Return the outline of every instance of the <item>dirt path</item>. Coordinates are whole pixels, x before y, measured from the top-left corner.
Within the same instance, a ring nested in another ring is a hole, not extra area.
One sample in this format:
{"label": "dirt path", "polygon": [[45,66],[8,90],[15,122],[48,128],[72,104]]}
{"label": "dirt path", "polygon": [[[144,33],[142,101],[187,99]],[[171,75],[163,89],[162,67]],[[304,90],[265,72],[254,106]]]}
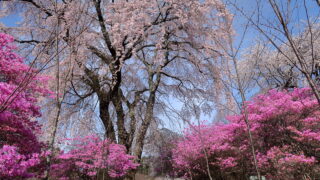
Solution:
{"label": "dirt path", "polygon": [[185,179],[178,178],[174,178],[160,177],[151,177],[146,175],[140,174],[136,174],[135,179],[136,180],[183,180]]}

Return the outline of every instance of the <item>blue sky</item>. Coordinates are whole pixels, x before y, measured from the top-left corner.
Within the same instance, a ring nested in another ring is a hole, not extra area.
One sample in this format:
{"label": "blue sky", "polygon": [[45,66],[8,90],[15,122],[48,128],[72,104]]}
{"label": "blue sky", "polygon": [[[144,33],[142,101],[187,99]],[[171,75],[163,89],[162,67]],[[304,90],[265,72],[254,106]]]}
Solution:
{"label": "blue sky", "polygon": [[3,18],[0,18],[0,22],[9,27],[13,27],[18,25],[17,24],[21,19],[21,17],[17,14],[12,14],[8,16]]}

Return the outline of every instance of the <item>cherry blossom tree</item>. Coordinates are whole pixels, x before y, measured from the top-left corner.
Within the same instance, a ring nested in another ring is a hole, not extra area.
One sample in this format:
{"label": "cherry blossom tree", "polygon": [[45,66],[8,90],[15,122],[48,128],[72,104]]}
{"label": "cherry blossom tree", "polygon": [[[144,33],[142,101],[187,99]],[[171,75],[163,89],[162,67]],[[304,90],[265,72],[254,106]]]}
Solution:
{"label": "cherry blossom tree", "polygon": [[[230,22],[231,15],[220,0],[208,0],[204,1],[192,0],[180,1],[176,0],[154,1],[147,0],[139,1],[110,1],[106,0],[78,1],[44,1],[34,0],[30,1],[19,0],[15,1],[4,2],[4,15],[16,10],[22,10],[21,14],[25,17],[21,23],[21,28],[2,28],[3,30],[20,37],[21,47],[28,46],[25,50],[34,53],[42,51],[44,46],[59,45],[59,52],[53,52],[53,48],[41,53],[41,57],[52,57],[59,54],[60,60],[61,74],[65,72],[71,72],[66,86],[60,86],[68,88],[63,109],[69,108],[77,108],[81,118],[68,119],[59,126],[68,128],[67,124],[73,124],[73,129],[95,129],[97,122],[102,124],[105,132],[110,140],[122,144],[135,155],[140,158],[149,126],[159,120],[154,111],[156,105],[159,110],[168,110],[164,98],[180,97],[186,104],[193,101],[187,101],[196,97],[212,104],[215,98],[207,98],[215,83],[202,72],[209,59],[213,61],[218,55],[219,44],[215,44],[217,39],[223,42],[226,32],[230,30]],[[88,122],[83,120],[92,120],[97,112],[97,121]],[[209,113],[210,104],[203,108]],[[83,114],[87,114],[90,118],[83,118]],[[67,63],[71,68],[63,68]],[[55,36],[60,40],[57,44]]]}

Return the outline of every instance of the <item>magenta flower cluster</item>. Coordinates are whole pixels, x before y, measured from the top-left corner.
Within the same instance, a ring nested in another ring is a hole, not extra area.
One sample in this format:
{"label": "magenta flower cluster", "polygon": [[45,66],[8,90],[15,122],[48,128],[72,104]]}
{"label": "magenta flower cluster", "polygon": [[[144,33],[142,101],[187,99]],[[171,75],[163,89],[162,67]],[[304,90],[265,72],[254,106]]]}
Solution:
{"label": "magenta flower cluster", "polygon": [[[303,179],[303,177],[319,177],[320,167],[319,158],[320,148],[320,112],[319,105],[312,92],[309,88],[297,88],[290,92],[273,90],[256,97],[251,101],[246,102],[248,116],[259,168],[261,174],[269,178],[282,179]],[[220,176],[223,178],[248,177],[257,174],[254,168],[252,154],[247,131],[247,127],[244,120],[245,116],[242,112],[241,114],[227,117],[230,123],[226,124],[202,125],[195,125],[186,130],[184,137],[176,143],[176,147],[173,151],[173,161],[177,175],[188,177],[208,177],[208,171],[205,159],[208,159],[210,172],[216,176]]]}
{"label": "magenta flower cluster", "polygon": [[93,135],[80,138],[72,139],[72,150],[65,153],[62,152],[59,156],[56,157],[55,162],[52,166],[52,176],[65,179],[73,179],[79,175],[83,176],[87,176],[87,179],[95,179],[100,171],[107,172],[106,176],[114,178],[122,177],[127,174],[131,170],[135,169],[140,165],[133,162],[134,156],[126,154],[126,148],[122,145],[112,143],[108,139],[102,140],[98,137]]}
{"label": "magenta flower cluster", "polygon": [[40,116],[40,108],[36,105],[38,96],[45,96],[52,93],[46,88],[45,88],[47,77],[38,75],[37,70],[25,64],[23,58],[18,55],[13,51],[16,49],[12,44],[14,39],[10,36],[6,34],[0,33],[0,140],[0,179],[19,179],[33,176],[30,170],[33,167],[40,164],[40,157],[43,153],[41,152],[44,145],[38,141],[37,136],[40,132],[40,125],[31,119],[33,119]]}
{"label": "magenta flower cluster", "polygon": [[15,48],[12,44],[14,39],[10,36],[0,32],[0,179],[22,179],[34,177],[43,177],[46,172],[50,172],[50,178],[56,177],[60,179],[75,179],[86,176],[93,179],[97,176],[100,171],[105,171],[109,177],[122,177],[129,171],[136,168],[139,165],[133,162],[134,157],[127,154],[124,146],[112,143],[108,140],[101,141],[98,137],[92,136],[76,139],[77,141],[72,150],[67,153],[60,152],[52,154],[52,163],[50,167],[46,160],[50,153],[45,150],[45,144],[40,142],[37,137],[41,134],[41,127],[34,119],[41,116],[40,108],[37,104],[37,98],[54,94],[45,87],[49,77],[44,76],[39,74],[37,70],[25,64],[23,58],[18,55],[14,52]]}
{"label": "magenta flower cluster", "polygon": [[33,177],[34,175],[33,173],[27,172],[29,168],[40,164],[40,158],[38,153],[34,153],[29,155],[24,155],[19,153],[17,147],[13,146],[4,145],[0,150],[0,177],[3,179],[15,179]]}

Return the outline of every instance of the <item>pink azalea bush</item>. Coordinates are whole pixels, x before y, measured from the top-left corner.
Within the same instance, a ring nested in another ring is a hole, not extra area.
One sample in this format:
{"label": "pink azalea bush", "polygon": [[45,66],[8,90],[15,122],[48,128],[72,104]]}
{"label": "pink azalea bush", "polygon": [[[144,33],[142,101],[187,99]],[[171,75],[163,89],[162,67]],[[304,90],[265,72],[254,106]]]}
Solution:
{"label": "pink azalea bush", "polygon": [[[45,87],[48,77],[38,75],[37,70],[25,64],[23,58],[18,55],[14,52],[15,48],[12,44],[14,39],[10,36],[6,34],[0,33],[0,179],[21,179],[33,177],[40,177],[45,172],[46,168],[45,159],[48,154],[44,149],[45,145],[38,141],[37,137],[41,132],[41,126],[35,121],[31,120],[41,116],[40,108],[37,104],[37,98],[41,96],[46,96],[53,93]],[[112,143],[108,140],[101,141],[98,137],[90,136],[90,137],[75,139],[79,142],[74,145],[73,149],[67,153],[62,153],[54,157],[54,165],[53,163],[50,170],[52,178],[56,177],[61,179],[70,177],[77,178],[95,179],[100,171],[106,170],[108,176],[114,178],[122,177],[129,171],[139,166],[133,162],[133,156],[128,155],[124,146],[119,145]]]}
{"label": "pink azalea bush", "polygon": [[[281,179],[300,179],[305,178],[314,179],[319,176],[320,144],[320,113],[319,106],[312,92],[309,88],[302,88],[300,89],[295,89],[291,92],[272,90],[265,94],[257,96],[251,101],[246,102],[249,120],[258,162],[259,169],[263,175],[268,178]],[[229,123],[224,125],[219,124],[194,126],[187,131],[184,138],[176,143],[176,147],[173,151],[173,157],[174,165],[178,174],[194,179],[208,177],[207,167],[205,163],[205,151],[209,162],[209,168],[212,175],[224,179],[245,179],[256,174],[254,168],[252,155],[247,133],[247,127],[244,121],[244,114],[241,114],[228,117]]]}
{"label": "pink azalea bush", "polygon": [[17,147],[13,146],[4,145],[0,150],[0,175],[1,179],[19,179],[32,177],[36,174],[29,172],[29,168],[34,167],[40,164],[41,162],[41,155],[37,153],[30,154],[28,155],[24,155],[19,153]]}
{"label": "pink azalea bush", "polygon": [[304,177],[310,177],[310,174],[313,174],[313,171],[319,171],[319,167],[316,163],[318,162],[314,156],[309,157],[305,156],[303,152],[295,153],[291,153],[292,151],[289,146],[285,146],[281,148],[275,147],[271,148],[264,156],[259,154],[258,158],[259,162],[259,166],[262,171],[265,171],[269,178],[282,179],[294,179],[298,177],[302,177],[302,175],[307,175]]}
{"label": "pink azalea bush", "polygon": [[38,95],[47,95],[51,92],[44,88],[47,77],[34,75],[37,71],[24,63],[22,58],[14,52],[15,48],[12,44],[13,38],[6,34],[0,33],[0,123],[0,138],[1,136],[0,146],[6,144],[18,146],[20,152],[25,154],[35,152],[40,152],[41,146],[35,135],[40,132],[40,127],[38,123],[30,120],[40,116],[40,108],[36,105]]}
{"label": "pink azalea bush", "polygon": [[117,144],[111,143],[108,139],[102,140],[96,136],[86,136],[88,137],[73,139],[77,143],[73,145],[73,149],[68,152],[64,153],[63,152],[58,156],[56,157],[55,162],[52,166],[51,169],[52,176],[57,178],[64,179],[77,179],[81,178],[92,179],[96,179],[100,175],[101,175],[105,172],[105,177],[117,178],[125,176],[129,171],[137,168],[138,164],[133,162],[134,156],[126,154],[126,150],[125,146]]}
{"label": "pink azalea bush", "polygon": [[202,125],[193,125],[184,132],[184,137],[177,142],[176,146],[173,150],[173,165],[177,176],[182,176],[188,179],[190,178],[195,179],[207,179],[208,177],[206,158],[209,161],[210,173],[217,177],[221,176],[222,172],[221,169],[223,168],[226,170],[230,168],[235,167],[237,164],[235,160],[236,155],[235,148],[226,141],[228,133],[226,128],[222,125]]}
{"label": "pink azalea bush", "polygon": [[30,177],[33,173],[29,172],[33,167],[39,164],[41,151],[43,147],[42,143],[38,141],[37,136],[40,132],[40,125],[35,121],[30,120],[40,116],[40,108],[36,105],[38,97],[50,94],[50,91],[44,87],[47,78],[43,76],[37,75],[36,70],[25,64],[23,58],[18,55],[14,52],[15,47],[12,43],[14,39],[10,36],[0,32],[0,179],[13,179],[17,178]]}

